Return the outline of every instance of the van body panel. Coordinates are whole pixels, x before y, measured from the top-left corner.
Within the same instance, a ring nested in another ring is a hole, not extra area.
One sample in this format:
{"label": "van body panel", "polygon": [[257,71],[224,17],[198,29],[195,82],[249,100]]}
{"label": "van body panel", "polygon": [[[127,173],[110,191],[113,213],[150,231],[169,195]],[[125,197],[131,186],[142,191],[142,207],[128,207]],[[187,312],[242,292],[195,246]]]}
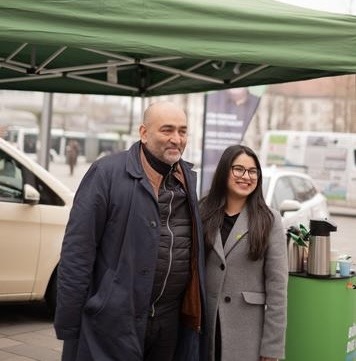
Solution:
{"label": "van body panel", "polygon": [[266,131],[260,150],[260,158],[262,166],[269,166],[274,165],[285,168],[292,168],[308,174],[312,177],[320,191],[326,196],[330,210],[337,212],[345,208],[352,212],[356,210],[356,133],[348,133],[319,132],[303,131],[276,131]]}

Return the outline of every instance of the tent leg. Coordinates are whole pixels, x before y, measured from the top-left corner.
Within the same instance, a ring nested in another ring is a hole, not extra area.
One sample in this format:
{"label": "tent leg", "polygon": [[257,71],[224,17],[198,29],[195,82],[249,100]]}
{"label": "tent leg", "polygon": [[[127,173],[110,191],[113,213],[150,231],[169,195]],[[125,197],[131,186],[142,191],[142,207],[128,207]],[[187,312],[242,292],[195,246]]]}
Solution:
{"label": "tent leg", "polygon": [[53,93],[44,93],[42,114],[41,118],[40,133],[40,147],[38,155],[38,163],[48,170],[49,168],[50,143],[50,138],[52,122],[53,98]]}
{"label": "tent leg", "polygon": [[141,99],[141,121],[143,120],[144,112],[146,108],[146,100],[145,96],[142,96]]}

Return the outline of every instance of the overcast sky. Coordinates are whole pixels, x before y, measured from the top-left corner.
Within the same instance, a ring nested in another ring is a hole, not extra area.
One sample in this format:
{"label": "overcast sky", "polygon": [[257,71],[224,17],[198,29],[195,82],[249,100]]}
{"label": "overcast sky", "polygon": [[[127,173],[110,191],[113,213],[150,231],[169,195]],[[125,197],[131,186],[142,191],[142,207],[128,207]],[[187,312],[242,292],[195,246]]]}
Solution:
{"label": "overcast sky", "polygon": [[299,0],[277,0],[279,1],[295,5],[313,9],[318,10],[328,11],[329,12],[340,13],[356,15],[356,0]]}

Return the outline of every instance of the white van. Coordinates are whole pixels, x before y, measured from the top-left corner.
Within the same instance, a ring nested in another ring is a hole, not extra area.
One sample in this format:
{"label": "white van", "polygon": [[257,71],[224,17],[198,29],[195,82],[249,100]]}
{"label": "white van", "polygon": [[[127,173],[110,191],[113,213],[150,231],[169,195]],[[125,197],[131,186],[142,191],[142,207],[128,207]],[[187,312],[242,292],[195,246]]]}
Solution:
{"label": "white van", "polygon": [[343,133],[296,131],[279,131],[269,131],[265,134],[260,151],[260,159],[263,166],[267,166],[274,165],[282,167],[291,167],[305,172],[311,176],[320,190],[327,198],[329,206],[331,212],[356,214],[356,133]]}
{"label": "white van", "polygon": [[65,186],[52,175],[24,153],[14,147],[7,141],[0,139],[0,227],[1,231],[0,242],[0,302],[46,301],[52,312],[56,303],[56,274],[65,227],[68,219],[74,195],[72,191]]}

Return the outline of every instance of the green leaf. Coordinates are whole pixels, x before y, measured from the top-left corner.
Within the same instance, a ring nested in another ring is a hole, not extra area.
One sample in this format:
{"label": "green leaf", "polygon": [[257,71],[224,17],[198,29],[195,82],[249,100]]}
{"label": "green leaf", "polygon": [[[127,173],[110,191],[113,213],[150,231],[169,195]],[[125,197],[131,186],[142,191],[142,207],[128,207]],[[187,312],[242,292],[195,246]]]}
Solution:
{"label": "green leaf", "polygon": [[309,230],[302,224],[301,223],[299,227],[301,232],[304,237],[308,235],[309,234]]}

